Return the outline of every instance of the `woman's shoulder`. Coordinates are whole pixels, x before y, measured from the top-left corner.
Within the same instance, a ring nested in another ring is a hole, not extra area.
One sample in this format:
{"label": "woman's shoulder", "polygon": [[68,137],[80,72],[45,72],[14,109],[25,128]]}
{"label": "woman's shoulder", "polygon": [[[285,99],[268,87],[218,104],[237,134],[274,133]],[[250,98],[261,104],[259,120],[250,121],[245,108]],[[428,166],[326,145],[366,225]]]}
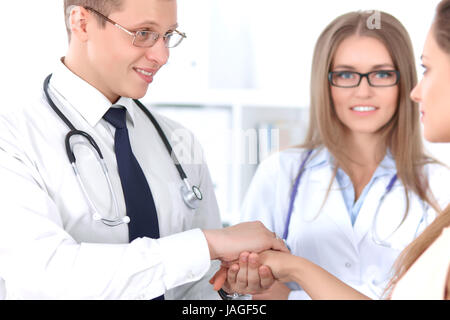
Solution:
{"label": "woman's shoulder", "polygon": [[310,155],[310,152],[315,150],[309,150],[304,148],[296,147],[290,147],[292,148],[285,149],[274,153],[270,155],[261,162],[259,166],[266,168],[269,167],[276,167],[287,168],[293,165],[297,167]]}
{"label": "woman's shoulder", "polygon": [[445,208],[450,202],[450,194],[448,191],[450,184],[450,169],[447,165],[439,163],[433,162],[425,165],[425,170],[427,178],[429,188],[432,194],[440,208]]}
{"label": "woman's shoulder", "polygon": [[330,156],[328,150],[324,148],[310,149],[292,147],[292,148],[281,150],[269,156],[260,163],[258,167],[258,171],[268,174],[277,175],[282,174],[290,176],[297,173],[301,165],[305,164],[305,169],[308,169],[329,163]]}
{"label": "woman's shoulder", "polygon": [[[392,299],[434,299],[438,300],[443,298],[443,294],[447,285],[450,263],[450,257],[448,253],[450,249],[450,226],[443,229],[441,234],[414,263],[399,281],[395,287],[392,295]],[[429,272],[430,268],[433,268],[433,272]]]}

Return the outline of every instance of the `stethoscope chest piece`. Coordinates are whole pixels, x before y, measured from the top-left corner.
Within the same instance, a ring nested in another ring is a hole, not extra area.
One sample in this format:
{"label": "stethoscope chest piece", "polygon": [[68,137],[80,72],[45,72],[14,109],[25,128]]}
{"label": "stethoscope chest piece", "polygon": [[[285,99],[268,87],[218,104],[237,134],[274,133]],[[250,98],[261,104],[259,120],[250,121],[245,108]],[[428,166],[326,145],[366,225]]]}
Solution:
{"label": "stethoscope chest piece", "polygon": [[200,190],[197,186],[193,186],[192,189],[186,179],[184,182],[185,184],[181,186],[181,192],[183,199],[183,200],[188,207],[194,210],[199,208],[200,202],[203,198],[203,196]]}

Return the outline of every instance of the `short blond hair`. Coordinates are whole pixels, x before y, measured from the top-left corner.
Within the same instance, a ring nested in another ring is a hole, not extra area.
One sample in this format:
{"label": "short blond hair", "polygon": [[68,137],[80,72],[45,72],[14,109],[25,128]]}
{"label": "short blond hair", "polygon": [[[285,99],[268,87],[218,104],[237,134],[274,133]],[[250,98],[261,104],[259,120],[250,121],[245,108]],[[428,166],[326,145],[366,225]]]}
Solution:
{"label": "short blond hair", "polygon": [[[64,10],[66,27],[68,35],[70,42],[71,35],[70,22],[69,24],[70,13],[73,7],[74,6],[89,7],[107,16],[111,14],[112,12],[120,10],[123,4],[123,0],[64,0]],[[97,18],[99,23],[101,27],[104,27],[106,22],[98,16]]]}

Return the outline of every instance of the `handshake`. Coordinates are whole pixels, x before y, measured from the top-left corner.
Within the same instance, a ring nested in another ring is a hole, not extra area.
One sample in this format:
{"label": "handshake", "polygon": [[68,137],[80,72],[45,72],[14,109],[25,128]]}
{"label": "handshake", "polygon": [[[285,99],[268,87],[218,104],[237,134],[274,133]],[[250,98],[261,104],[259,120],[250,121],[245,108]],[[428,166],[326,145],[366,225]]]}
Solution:
{"label": "handshake", "polygon": [[211,260],[222,260],[222,266],[210,281],[216,291],[222,288],[228,293],[251,294],[258,294],[270,288],[275,281],[275,279],[283,281],[285,277],[280,262],[283,256],[289,255],[289,251],[281,238],[277,237],[275,233],[270,231],[260,222],[246,222],[222,229],[203,231],[207,240],[210,252]]}

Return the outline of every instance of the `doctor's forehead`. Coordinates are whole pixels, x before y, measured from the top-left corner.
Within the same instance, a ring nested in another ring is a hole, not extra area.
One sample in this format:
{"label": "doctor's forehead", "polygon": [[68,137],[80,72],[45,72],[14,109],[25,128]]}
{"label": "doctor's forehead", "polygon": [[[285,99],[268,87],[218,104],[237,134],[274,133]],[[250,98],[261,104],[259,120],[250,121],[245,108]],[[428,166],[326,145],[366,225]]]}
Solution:
{"label": "doctor's forehead", "polygon": [[333,67],[343,67],[351,69],[355,69],[359,67],[374,68],[393,67],[393,62],[390,53],[384,44],[379,40],[373,37],[357,36],[351,36],[342,41],[339,45],[333,59]]}
{"label": "doctor's forehead", "polygon": [[111,14],[122,19],[130,26],[152,25],[168,27],[169,26],[177,26],[177,4],[176,0],[123,0],[120,10]]}

